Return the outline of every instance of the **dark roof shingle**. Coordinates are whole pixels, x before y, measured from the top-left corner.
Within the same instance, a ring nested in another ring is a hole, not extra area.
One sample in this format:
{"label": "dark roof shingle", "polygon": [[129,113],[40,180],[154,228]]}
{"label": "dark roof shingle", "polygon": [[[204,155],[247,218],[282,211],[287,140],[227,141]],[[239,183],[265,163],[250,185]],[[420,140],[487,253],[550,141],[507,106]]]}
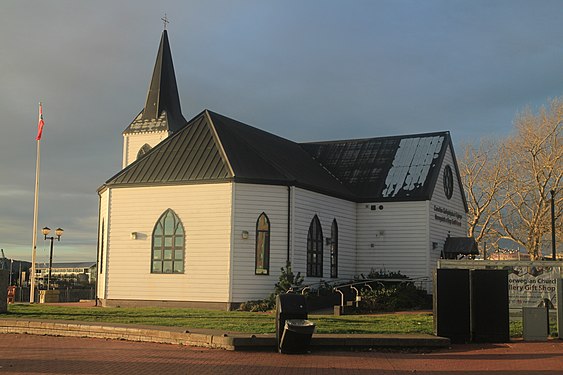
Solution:
{"label": "dark roof shingle", "polygon": [[426,200],[431,198],[447,145],[452,143],[447,132],[402,136],[299,144],[205,109],[182,129],[156,146],[145,155],[108,180],[105,185],[123,185],[136,184],[147,185],[229,181],[294,186],[358,202],[404,200]]}

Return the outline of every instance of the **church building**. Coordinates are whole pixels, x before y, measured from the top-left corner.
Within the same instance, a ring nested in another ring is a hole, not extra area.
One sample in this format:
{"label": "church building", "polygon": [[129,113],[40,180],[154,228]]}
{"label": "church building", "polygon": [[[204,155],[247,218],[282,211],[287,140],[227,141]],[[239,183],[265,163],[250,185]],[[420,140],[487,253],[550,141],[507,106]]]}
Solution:
{"label": "church building", "polygon": [[266,298],[273,290],[283,268],[289,263],[294,271],[305,276],[305,285],[322,281],[351,280],[354,276],[376,270],[399,271],[406,276],[430,280],[448,237],[466,237],[466,202],[449,132],[303,143],[294,142],[209,110],[204,110],[187,122],[182,113],[166,29],[162,36],[144,108],[123,132],[123,169],[99,187],[98,275],[97,296],[105,306],[176,306],[230,309],[245,301]]}

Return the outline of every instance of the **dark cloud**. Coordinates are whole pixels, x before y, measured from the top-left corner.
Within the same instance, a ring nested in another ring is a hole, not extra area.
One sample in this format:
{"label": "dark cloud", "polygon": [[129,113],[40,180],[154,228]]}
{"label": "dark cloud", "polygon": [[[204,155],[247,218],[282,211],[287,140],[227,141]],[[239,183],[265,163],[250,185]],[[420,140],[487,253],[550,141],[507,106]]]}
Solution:
{"label": "dark cloud", "polygon": [[256,0],[164,1],[32,1],[3,2],[0,6],[0,102],[1,125],[0,150],[0,239],[9,257],[30,258],[36,147],[37,103],[43,100],[46,124],[42,145],[41,192],[39,226],[65,227],[65,238],[56,248],[61,260],[95,260],[97,201],[96,189],[120,168],[122,131],[143,106],[162,27],[159,18],[168,13],[171,45],[185,118],[189,118],[207,108],[296,141],[366,137],[443,130],[451,130],[455,143],[470,142],[485,136],[505,136],[511,131],[514,115],[528,104],[533,108],[560,94],[563,87],[560,1],[477,0],[473,1],[366,1],[260,1]]}

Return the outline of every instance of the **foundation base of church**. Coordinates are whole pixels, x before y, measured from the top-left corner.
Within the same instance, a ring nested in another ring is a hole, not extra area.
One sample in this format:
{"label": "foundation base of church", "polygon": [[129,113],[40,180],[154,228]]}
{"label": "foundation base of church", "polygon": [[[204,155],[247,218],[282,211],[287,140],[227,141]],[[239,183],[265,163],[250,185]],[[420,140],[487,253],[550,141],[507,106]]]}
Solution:
{"label": "foundation base of church", "polygon": [[194,308],[201,309],[222,310],[229,311],[236,310],[240,305],[240,303],[220,302],[192,301],[178,301],[156,300],[138,300],[116,299],[99,299],[103,307],[157,307],[180,308]]}

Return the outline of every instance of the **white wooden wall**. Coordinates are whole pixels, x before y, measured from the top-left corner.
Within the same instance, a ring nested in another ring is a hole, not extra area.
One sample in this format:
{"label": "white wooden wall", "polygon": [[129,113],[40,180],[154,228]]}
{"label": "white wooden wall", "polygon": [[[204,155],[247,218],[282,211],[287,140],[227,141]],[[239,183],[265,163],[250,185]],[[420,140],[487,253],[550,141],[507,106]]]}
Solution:
{"label": "white wooden wall", "polygon": [[108,203],[110,191],[106,190],[100,194],[100,212],[99,223],[98,225],[100,229],[98,235],[98,255],[97,284],[97,294],[98,298],[105,298],[106,292],[107,260],[107,229],[109,224],[108,219]]}
{"label": "white wooden wall", "polygon": [[[362,273],[367,276],[372,268],[378,271],[382,269],[395,272],[399,271],[404,275],[411,277],[422,277],[427,275],[428,235],[428,201],[414,201],[412,202],[389,202],[357,203],[357,273]],[[376,210],[371,210],[373,205]]]}
{"label": "white wooden wall", "polygon": [[[295,274],[299,271],[306,277],[307,234],[312,220],[316,213],[321,223],[324,238],[330,237],[333,219],[337,220],[339,232],[338,261],[338,279],[350,279],[356,272],[356,203],[324,195],[295,187],[292,199],[293,204],[292,262],[292,267]],[[324,241],[323,246],[323,277],[305,278],[305,284],[315,283],[322,279],[326,281],[330,281],[330,248]]]}
{"label": "white wooden wall", "polygon": [[[261,185],[234,183],[233,238],[232,302],[241,302],[264,298],[273,292],[275,283],[279,280],[281,266],[285,267],[287,255],[287,233],[288,187],[282,186]],[[270,252],[269,275],[255,275],[256,221],[263,211],[270,219]],[[242,231],[248,231],[248,239],[242,238]]]}
{"label": "white wooden wall", "polygon": [[[467,217],[463,203],[462,190],[459,185],[450,148],[448,146],[441,168],[438,180],[429,205],[429,223],[430,231],[429,246],[430,252],[428,270],[428,277],[432,276],[432,271],[435,269],[448,234],[453,237],[463,237],[467,236]],[[435,206],[441,207],[453,211],[462,215],[461,226],[439,221],[435,219],[435,214],[449,218],[452,216],[435,211]],[[448,200],[443,189],[443,172],[446,165],[450,165],[453,173],[454,190],[451,199]]]}
{"label": "white wooden wall", "polygon": [[[231,220],[232,183],[218,184],[169,186],[159,187],[145,187],[111,188],[109,211],[111,217],[107,232],[109,245],[105,251],[107,259],[106,299],[151,300],[220,302],[228,302],[229,292]],[[186,237],[185,274],[151,274],[151,239],[154,226],[164,211],[169,207],[178,215],[184,226]],[[131,232],[137,232],[137,240],[131,239]]]}
{"label": "white wooden wall", "polygon": [[137,155],[139,151],[144,144],[148,144],[152,148],[162,141],[163,139],[167,138],[169,133],[166,131],[159,131],[157,132],[149,132],[126,134],[123,135],[123,157],[122,168],[124,168],[133,162],[137,159]]}

